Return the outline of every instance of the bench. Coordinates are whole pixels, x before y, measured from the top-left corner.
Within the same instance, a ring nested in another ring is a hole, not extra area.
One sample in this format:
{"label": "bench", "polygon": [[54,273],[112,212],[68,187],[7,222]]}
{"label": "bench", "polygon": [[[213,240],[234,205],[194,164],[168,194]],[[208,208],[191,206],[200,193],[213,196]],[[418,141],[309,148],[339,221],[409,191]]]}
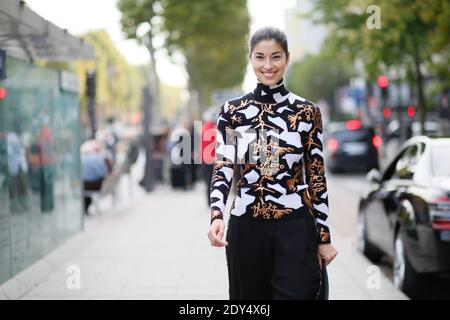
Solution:
{"label": "bench", "polygon": [[131,167],[137,160],[139,152],[139,140],[132,140],[129,144],[126,154],[125,161],[113,169],[111,173],[106,176],[102,183],[100,190],[85,190],[84,195],[93,199],[91,205],[93,205],[96,213],[100,213],[100,208],[99,201],[107,195],[111,194],[113,199],[113,205],[116,206],[117,194],[117,188],[120,182],[122,176],[126,174],[130,176],[130,184],[129,188],[131,193],[132,186],[131,171]]}

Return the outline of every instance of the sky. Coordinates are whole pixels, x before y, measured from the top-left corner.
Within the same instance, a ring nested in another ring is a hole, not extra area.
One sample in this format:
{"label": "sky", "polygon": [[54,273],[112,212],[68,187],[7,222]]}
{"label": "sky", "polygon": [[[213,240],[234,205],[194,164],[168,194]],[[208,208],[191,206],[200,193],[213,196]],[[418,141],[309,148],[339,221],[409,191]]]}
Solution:
{"label": "sky", "polygon": [[[146,48],[137,44],[136,40],[127,40],[121,32],[120,21],[120,12],[116,6],[116,0],[25,0],[29,7],[44,18],[59,27],[67,30],[74,35],[79,35],[91,30],[105,29],[119,50],[130,64],[135,65],[143,64],[149,62],[149,55]],[[295,0],[248,0],[248,7],[251,18],[250,32],[264,26],[269,25],[284,29],[284,11],[295,6]],[[157,70],[162,82],[176,86],[185,87],[187,77],[183,68],[179,65],[172,63],[164,53],[160,53],[157,57]],[[246,91],[254,86],[255,78],[248,66],[246,76],[243,85],[243,90]]]}

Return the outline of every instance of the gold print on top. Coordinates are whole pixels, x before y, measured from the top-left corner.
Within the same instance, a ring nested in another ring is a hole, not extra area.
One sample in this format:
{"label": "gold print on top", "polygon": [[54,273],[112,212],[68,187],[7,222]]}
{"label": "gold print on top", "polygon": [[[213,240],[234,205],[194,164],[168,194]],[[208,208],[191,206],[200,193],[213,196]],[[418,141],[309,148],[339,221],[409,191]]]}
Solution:
{"label": "gold print on top", "polygon": [[296,190],[296,187],[299,183],[301,181],[302,167],[299,165],[295,167],[294,172],[294,176],[287,180],[287,185],[289,190],[293,192],[297,191]]}
{"label": "gold print on top", "polygon": [[211,183],[214,183],[220,180],[223,180],[223,177],[219,174],[218,173],[223,166],[229,165],[229,162],[221,160],[216,160],[214,164],[212,179]]}
{"label": "gold print on top", "polygon": [[276,220],[287,214],[290,214],[292,211],[292,209],[288,208],[281,209],[277,208],[274,204],[270,203],[267,205],[260,197],[260,202],[259,200],[258,204],[252,206],[253,212],[253,217],[257,218],[260,214],[264,219],[269,219],[273,216]]}
{"label": "gold print on top", "polygon": [[261,216],[265,219],[270,219],[271,217],[278,219],[287,214],[291,213],[293,209],[287,208],[279,208],[272,203],[266,204],[263,197],[264,191],[274,193],[275,191],[263,186],[267,185],[266,181],[274,181],[274,175],[280,170],[284,169],[284,165],[279,165],[279,159],[281,155],[289,152],[293,152],[294,149],[290,147],[280,147],[277,141],[271,140],[268,144],[262,134],[259,137],[258,142],[253,144],[253,155],[257,155],[258,153],[263,152],[265,157],[265,161],[256,166],[259,170],[261,174],[261,178],[258,180],[256,191],[260,192],[260,197],[258,203],[252,206],[253,212],[253,217]]}
{"label": "gold print on top", "polygon": [[315,116],[315,108],[313,105],[305,104],[298,104],[297,107],[299,110],[300,108],[299,113],[301,118],[307,121],[312,121]]}
{"label": "gold print on top", "polygon": [[319,194],[323,191],[325,190],[326,186],[323,178],[324,174],[324,167],[322,161],[316,159],[315,158],[313,162],[309,164],[309,168],[308,172],[310,189],[312,194],[310,195],[313,201],[318,201],[319,199]]}
{"label": "gold print on top", "polygon": [[289,126],[294,131],[298,124],[301,120],[311,122],[315,116],[314,109],[315,111],[314,106],[313,106],[306,104],[298,104],[297,107],[300,110],[296,113],[288,116]]}
{"label": "gold print on top", "polygon": [[298,112],[293,115],[289,115],[288,118],[288,120],[290,124],[290,129],[295,130],[296,126],[297,126],[297,122],[301,117],[300,112]]}
{"label": "gold print on top", "polygon": [[234,115],[229,118],[232,120],[232,124],[239,123],[237,124],[241,124],[242,120],[242,118],[240,116]]}
{"label": "gold print on top", "polygon": [[275,105],[273,104],[262,104],[261,107],[262,109],[259,115],[258,114],[258,118],[253,119],[252,122],[258,122],[258,123],[255,127],[255,129],[264,130],[266,130],[266,128],[274,129],[276,128],[272,126],[265,123],[265,122],[263,119],[264,114],[267,113],[271,115],[275,115],[272,109],[272,107]]}
{"label": "gold print on top", "polygon": [[320,230],[319,235],[322,242],[328,242],[330,237],[330,236],[329,232],[325,231],[323,227],[319,227]]}
{"label": "gold print on top", "polygon": [[260,169],[262,176],[272,176],[280,170],[284,169],[284,165],[279,165],[279,158],[284,154],[295,150],[291,147],[280,147],[277,141],[271,140],[268,144],[262,135],[260,135],[257,143],[253,143],[253,155],[258,155],[258,153],[263,152],[265,157],[265,161],[256,167]]}

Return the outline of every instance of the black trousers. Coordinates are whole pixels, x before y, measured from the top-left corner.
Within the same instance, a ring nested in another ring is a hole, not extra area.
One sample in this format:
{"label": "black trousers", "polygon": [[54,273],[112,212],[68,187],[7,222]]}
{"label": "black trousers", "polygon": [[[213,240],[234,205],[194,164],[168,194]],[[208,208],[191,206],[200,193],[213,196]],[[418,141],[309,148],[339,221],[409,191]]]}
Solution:
{"label": "black trousers", "polygon": [[[101,179],[93,181],[85,181],[83,182],[84,186],[84,190],[89,191],[98,191],[101,189],[103,180],[104,180],[102,177]],[[92,198],[90,197],[85,196],[84,199],[84,204],[85,214],[89,213],[88,212],[88,209],[90,205],[92,202]]]}
{"label": "black trousers", "polygon": [[229,292],[231,300],[252,299],[261,299],[265,300],[278,299],[286,300],[293,299],[318,299],[321,285],[321,273],[317,258],[317,240],[315,223],[312,217],[308,216],[280,221],[259,221],[236,217],[231,214],[226,237],[229,244],[226,248],[229,282]]}

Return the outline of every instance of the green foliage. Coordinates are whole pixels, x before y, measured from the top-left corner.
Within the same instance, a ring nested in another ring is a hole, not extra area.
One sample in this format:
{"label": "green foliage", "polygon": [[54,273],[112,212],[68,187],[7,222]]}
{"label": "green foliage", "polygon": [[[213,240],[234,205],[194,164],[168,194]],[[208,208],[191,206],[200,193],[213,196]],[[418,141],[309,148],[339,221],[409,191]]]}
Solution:
{"label": "green foliage", "polygon": [[203,105],[208,104],[210,92],[215,89],[229,88],[240,84],[243,79],[247,62],[247,46],[246,37],[249,31],[249,17],[245,0],[167,0],[162,2],[165,20],[164,27],[168,34],[166,43],[170,52],[177,50],[181,51],[186,59],[186,66],[192,86],[199,92]]}
{"label": "green foliage", "polygon": [[[314,12],[320,13],[316,17],[316,21],[327,24],[331,29],[331,36],[336,49],[347,53],[353,58],[358,57],[363,59],[368,76],[373,79],[381,73],[385,73],[391,66],[402,67],[410,74],[417,76],[413,66],[418,60],[420,64],[428,62],[430,71],[441,69],[444,63],[448,69],[448,59],[450,40],[450,6],[447,1],[431,0],[340,0],[334,1],[314,0]],[[366,11],[370,5],[376,5],[380,8],[381,20],[381,29],[368,29],[367,20],[371,14]],[[441,64],[431,63],[432,56],[441,60]]]}
{"label": "green foliage", "polygon": [[116,3],[118,8],[122,14],[121,21],[122,31],[126,34],[127,38],[141,40],[137,38],[137,29],[141,24],[146,22],[151,23],[153,17],[158,15],[153,8],[157,7],[160,3],[159,0],[120,0]]}
{"label": "green foliage", "polygon": [[[313,12],[318,13],[316,20],[329,26],[336,50],[344,50],[352,56],[361,58],[364,63],[368,78],[373,81],[377,75],[388,72],[393,69],[402,71],[407,81],[415,85],[418,99],[419,117],[422,127],[422,133],[429,98],[426,97],[425,86],[425,75],[439,79],[441,89],[447,88],[450,84],[449,74],[450,42],[450,6],[448,1],[432,0],[340,0],[333,1],[323,0],[315,0]],[[372,29],[368,27],[367,20],[374,12],[367,12],[369,5],[375,5],[379,8],[381,27]]]}
{"label": "green foliage", "polygon": [[141,90],[145,83],[145,79],[136,67],[130,66],[114,45],[106,31],[101,30],[87,33],[82,36],[84,40],[93,46],[95,50],[95,62],[89,62],[81,61],[77,63],[77,73],[80,81],[82,97],[85,93],[85,73],[90,69],[95,69],[96,73],[96,106],[100,113],[108,115],[139,110],[141,97]]}
{"label": "green foliage", "polygon": [[240,84],[243,79],[247,62],[246,55],[247,50],[246,37],[249,31],[249,17],[245,0],[145,0],[138,1],[130,0],[119,0],[118,7],[123,15],[121,21],[123,30],[129,38],[138,38],[136,32],[142,23],[147,22],[151,25],[150,37],[161,36],[165,38],[164,46],[170,54],[178,51],[184,55],[186,63],[185,67],[189,77],[190,89],[198,91],[200,98],[200,103],[204,106],[208,105],[211,91],[215,89],[231,88]]}
{"label": "green foliage", "polygon": [[334,89],[347,83],[351,75],[351,66],[345,56],[336,54],[334,51],[329,50],[326,44],[318,55],[309,55],[300,61],[290,66],[287,75],[287,82],[289,89],[312,101],[317,101],[324,98],[330,106],[335,105],[334,96]]}

